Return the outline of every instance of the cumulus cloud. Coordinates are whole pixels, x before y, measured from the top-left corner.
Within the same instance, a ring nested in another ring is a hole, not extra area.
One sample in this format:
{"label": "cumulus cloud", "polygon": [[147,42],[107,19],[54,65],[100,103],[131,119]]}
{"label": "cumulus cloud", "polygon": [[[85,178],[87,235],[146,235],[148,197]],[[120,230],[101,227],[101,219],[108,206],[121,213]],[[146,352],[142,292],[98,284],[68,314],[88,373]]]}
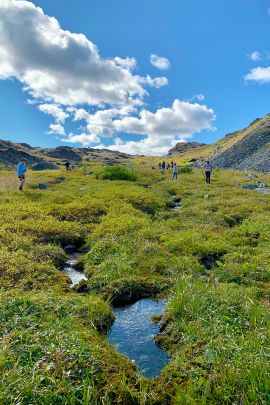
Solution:
{"label": "cumulus cloud", "polygon": [[256,51],[253,52],[249,54],[248,55],[249,59],[253,61],[258,61],[262,59],[262,54],[260,52]]}
{"label": "cumulus cloud", "polygon": [[142,77],[131,74],[130,70],[135,64],[135,60],[131,58],[104,59],[99,54],[96,46],[82,34],[75,34],[61,28],[57,20],[44,14],[43,10],[32,3],[24,0],[0,0],[0,79],[14,77],[23,83],[24,87],[33,97],[52,102],[56,104],[73,105],[84,103],[95,105],[102,103],[126,103],[130,97],[141,97],[147,93],[142,85]]}
{"label": "cumulus cloud", "polygon": [[211,127],[211,122],[214,118],[214,113],[212,109],[208,109],[205,105],[194,104],[176,99],[173,103],[171,108],[163,108],[159,109],[154,113],[146,110],[142,110],[139,117],[126,117],[121,120],[115,120],[114,123],[115,127],[118,131],[123,132],[145,135],[150,134],[154,136],[183,135],[189,135],[194,132]]}
{"label": "cumulus cloud", "polygon": [[[122,114],[121,110],[113,109],[99,111],[94,114],[89,114],[85,111],[79,110],[77,116],[87,120],[87,133],[83,133],[83,143],[89,145],[93,142],[93,137],[97,137],[96,143],[104,137],[108,138],[120,133],[129,134],[133,134],[141,136],[141,140],[124,142],[121,138],[116,137],[113,144],[109,148],[113,150],[117,149],[124,152],[134,154],[146,154],[151,155],[167,153],[168,149],[178,141],[188,139],[196,132],[203,130],[208,130],[213,128],[212,124],[215,118],[214,111],[203,105],[183,101],[176,99],[173,103],[171,108],[161,108],[154,112],[143,109],[137,117],[129,115]],[[69,135],[69,141],[74,142],[79,140],[78,135]]]}
{"label": "cumulus cloud", "polygon": [[101,141],[100,140],[95,134],[84,133],[78,134],[70,133],[68,136],[62,139],[63,141],[73,143],[80,143],[85,146],[94,145],[92,144],[97,144]]}
{"label": "cumulus cloud", "polygon": [[49,129],[50,127],[50,131],[48,131],[49,134],[60,135],[65,135],[65,131],[64,127],[60,124],[50,124]]}
{"label": "cumulus cloud", "polygon": [[62,108],[54,104],[42,104],[38,106],[39,110],[49,115],[53,116],[58,123],[63,123],[69,116],[70,115],[65,112],[64,112]]}
{"label": "cumulus cloud", "polygon": [[246,81],[254,81],[260,83],[269,83],[270,81],[270,67],[258,67],[253,69],[252,69],[249,74],[246,75],[245,78]]}
{"label": "cumulus cloud", "polygon": [[127,69],[131,70],[135,68],[137,64],[137,62],[135,58],[130,58],[128,57],[124,58],[116,57],[114,59],[117,65],[121,66]]}
{"label": "cumulus cloud", "polygon": [[[148,88],[159,88],[168,84],[168,79],[164,77],[141,76],[132,72],[137,66],[136,58],[120,57],[102,58],[95,44],[82,34],[76,34],[63,29],[55,18],[45,15],[41,8],[26,0],[0,0],[0,80],[16,78],[31,97],[30,102],[36,105],[39,110],[53,117],[54,121],[49,128],[49,134],[61,135],[64,141],[102,148],[105,138],[111,138],[111,149],[118,149],[129,153],[150,154],[163,154],[179,140],[188,139],[194,132],[212,128],[212,123],[215,118],[214,112],[206,106],[176,99],[170,108],[160,108],[155,113],[145,109],[144,97],[148,95]],[[151,63],[159,69],[168,69],[171,65],[167,58],[151,55]],[[137,134],[139,141],[123,141],[121,136],[127,134]],[[70,133],[67,129],[68,121],[73,121],[72,125],[78,122],[78,129]],[[203,95],[196,95],[193,100],[203,101]]]}
{"label": "cumulus cloud", "polygon": [[152,65],[158,69],[163,70],[168,70],[170,67],[170,62],[167,58],[158,56],[154,54],[150,55],[150,61]]}
{"label": "cumulus cloud", "polygon": [[164,86],[168,84],[168,79],[165,77],[160,77],[152,78],[150,77],[152,76],[148,75],[145,77],[140,78],[140,83],[143,84],[148,85],[151,87],[153,87],[159,89],[159,88]]}

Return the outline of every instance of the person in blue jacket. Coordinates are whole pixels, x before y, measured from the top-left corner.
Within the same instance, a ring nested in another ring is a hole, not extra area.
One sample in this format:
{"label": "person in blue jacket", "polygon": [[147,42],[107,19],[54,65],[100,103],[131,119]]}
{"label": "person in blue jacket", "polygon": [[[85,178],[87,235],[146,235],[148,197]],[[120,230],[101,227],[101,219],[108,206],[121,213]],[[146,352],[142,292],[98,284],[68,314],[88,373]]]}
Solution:
{"label": "person in blue jacket", "polygon": [[23,157],[19,163],[18,162],[17,169],[17,175],[20,181],[20,183],[19,190],[23,191],[23,187],[25,182],[25,174],[27,170],[26,161],[25,157],[24,159]]}

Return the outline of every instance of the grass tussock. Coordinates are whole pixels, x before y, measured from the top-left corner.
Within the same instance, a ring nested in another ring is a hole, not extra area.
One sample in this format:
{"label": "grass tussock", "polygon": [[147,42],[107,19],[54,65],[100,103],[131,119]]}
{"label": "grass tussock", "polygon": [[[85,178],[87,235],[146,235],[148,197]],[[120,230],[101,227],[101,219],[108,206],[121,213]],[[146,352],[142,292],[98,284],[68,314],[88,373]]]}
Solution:
{"label": "grass tussock", "polygon": [[[172,181],[170,169],[163,174],[151,168],[156,158],[139,158],[127,163],[127,167],[103,167],[97,164],[84,166],[83,170],[67,173],[28,173],[25,192],[18,192],[16,175],[10,172],[0,173],[0,403],[7,404],[198,404],[246,404],[269,403],[269,337],[270,261],[269,251],[270,229],[270,196],[252,191],[241,190],[240,185],[249,183],[244,173],[232,171],[214,171],[211,187],[205,184],[201,171],[196,169],[182,172],[177,181]],[[106,331],[113,321],[111,305],[128,303],[143,297],[160,295],[168,297],[168,307],[162,319],[162,329],[156,341],[172,354],[172,360],[155,381],[150,381],[138,375],[133,364],[107,344]],[[88,278],[82,295],[69,289],[69,278],[60,270],[67,257],[64,248],[68,244],[85,250],[79,264]],[[181,210],[172,211],[175,197],[181,202]],[[38,190],[36,186],[40,181],[49,185],[46,191]],[[268,176],[259,176],[262,182],[269,183]],[[57,178],[64,175],[66,180],[58,183]]]}
{"label": "grass tussock", "polygon": [[97,178],[105,180],[119,180],[136,181],[137,177],[135,173],[130,170],[120,166],[114,165],[115,166],[110,166],[106,167],[101,171],[97,174]]}

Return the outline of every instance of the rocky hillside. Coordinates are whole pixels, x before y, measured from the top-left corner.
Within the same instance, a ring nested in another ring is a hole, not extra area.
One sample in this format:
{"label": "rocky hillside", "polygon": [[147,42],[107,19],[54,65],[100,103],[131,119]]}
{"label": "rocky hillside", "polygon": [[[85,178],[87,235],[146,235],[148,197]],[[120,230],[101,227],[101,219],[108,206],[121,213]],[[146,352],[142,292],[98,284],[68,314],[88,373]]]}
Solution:
{"label": "rocky hillside", "polygon": [[257,119],[247,128],[243,130],[227,136],[229,142],[231,141],[227,147],[221,147],[213,157],[212,161],[214,165],[223,168],[233,168],[243,170],[255,170],[263,172],[270,172],[270,114],[261,119]]}
{"label": "rocky hillside", "polygon": [[209,158],[215,167],[226,168],[224,169],[230,168],[242,170],[255,170],[263,172],[270,172],[270,113],[264,117],[256,119],[245,129],[228,134],[223,138],[217,142],[211,145],[204,145],[196,147],[195,149],[189,148],[185,151],[175,152],[178,150],[177,146],[169,151],[169,155],[173,149],[175,154],[181,154],[184,159],[193,162],[198,165],[202,164]]}
{"label": "rocky hillside", "polygon": [[132,156],[120,152],[103,149],[83,148],[75,148],[67,146],[61,146],[54,148],[45,148],[33,147],[25,143],[15,143],[8,141],[0,140],[0,168],[14,168],[17,163],[23,158],[27,159],[28,165],[31,166],[38,163],[62,164],[67,160],[76,165],[80,165],[86,162],[98,162],[110,165],[120,163],[125,159],[129,158]]}
{"label": "rocky hillside", "polygon": [[192,149],[193,149],[204,146],[205,145],[204,143],[190,142],[178,142],[175,147],[169,150],[168,155],[172,155],[184,153]]}
{"label": "rocky hillside", "polygon": [[74,148],[67,146],[58,146],[60,147],[52,148],[40,149],[36,152],[41,155],[45,156],[58,159],[62,159],[74,162],[80,162],[82,159],[79,154],[74,151]]}

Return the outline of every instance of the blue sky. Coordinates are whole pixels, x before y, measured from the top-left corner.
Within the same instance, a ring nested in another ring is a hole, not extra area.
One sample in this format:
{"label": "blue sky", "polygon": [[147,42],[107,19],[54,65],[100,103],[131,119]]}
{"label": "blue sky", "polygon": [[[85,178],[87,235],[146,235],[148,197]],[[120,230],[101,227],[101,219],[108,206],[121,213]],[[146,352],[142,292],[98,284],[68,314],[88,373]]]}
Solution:
{"label": "blue sky", "polygon": [[[91,1],[37,0],[32,2],[9,0],[0,0],[0,138],[49,147],[64,144],[75,146],[109,147],[132,153],[163,154],[179,140],[192,140],[209,143],[219,139],[227,133],[245,127],[253,120],[270,112],[269,96],[270,92],[270,48],[269,44],[270,24],[270,1],[262,0],[191,0],[183,2],[178,0],[139,0],[135,2],[128,0],[95,0]],[[150,55],[156,55],[157,65],[153,66],[150,60]],[[82,33],[86,37],[77,37],[75,33]]]}

